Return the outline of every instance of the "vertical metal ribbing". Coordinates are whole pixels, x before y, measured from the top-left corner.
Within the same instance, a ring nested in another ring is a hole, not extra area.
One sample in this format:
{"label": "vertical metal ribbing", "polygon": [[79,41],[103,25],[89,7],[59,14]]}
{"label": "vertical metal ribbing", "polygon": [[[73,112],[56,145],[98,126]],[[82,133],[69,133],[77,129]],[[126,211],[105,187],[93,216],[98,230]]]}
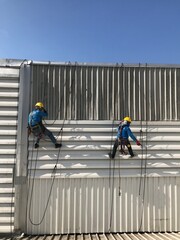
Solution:
{"label": "vertical metal ribbing", "polygon": [[132,97],[133,104],[131,104],[133,107],[132,112],[133,110],[133,119],[137,120],[135,119],[137,119],[138,110],[137,105],[137,101],[136,97],[137,93],[137,85],[136,81],[137,83],[136,76],[136,70],[138,70],[134,68],[133,71],[133,79],[132,83],[133,89],[132,87],[133,91],[132,89],[133,92]]}
{"label": "vertical metal ribbing", "polygon": [[155,67],[154,71],[154,75],[153,73],[154,77],[153,76],[154,82],[153,81],[154,86],[154,91],[153,89],[154,93],[154,99],[153,103],[154,107],[154,113],[153,120],[156,120],[157,118],[157,103],[158,105],[157,97],[157,93],[158,83],[156,78],[157,74],[156,75],[157,70]]}
{"label": "vertical metal ribbing", "polygon": [[172,77],[172,69],[169,69],[169,84],[168,88],[169,92],[169,115],[168,119],[173,119],[173,109],[172,98],[172,94],[174,94],[173,90]]}
{"label": "vertical metal ribbing", "polygon": [[[158,102],[160,103],[160,100],[162,101],[162,92],[161,77],[161,69],[159,69],[159,75],[158,73],[159,79],[159,96],[158,100],[159,100]],[[162,104],[159,104],[158,103],[159,109],[159,119],[162,119]]]}
{"label": "vertical metal ribbing", "polygon": [[62,68],[58,68],[58,107],[59,105],[58,112],[58,118],[56,119],[61,119],[62,115],[61,117],[62,105],[63,107],[62,102],[63,104],[62,97],[62,92],[61,94],[62,90],[62,79],[61,81]]}
{"label": "vertical metal ribbing", "polygon": [[117,70],[117,97],[118,95],[117,100],[117,118],[119,121],[121,114],[120,110],[121,108],[120,109],[121,104],[120,99],[121,91],[121,87],[120,89],[121,83],[120,73],[121,69],[119,67]]}
{"label": "vertical metal ribbing", "polygon": [[88,81],[88,68],[85,68],[85,100],[86,104],[85,109],[85,119],[89,119],[89,110],[88,112],[89,106],[89,96]]}
{"label": "vertical metal ribbing", "polygon": [[91,66],[90,71],[90,81],[91,85],[89,86],[91,86],[90,90],[91,98],[90,110],[91,114],[91,119],[89,120],[93,120],[94,118],[94,90],[93,75],[93,69]]}
{"label": "vertical metal ribbing", "polygon": [[146,93],[147,94],[148,92],[148,115],[147,119],[152,120],[152,112],[153,100],[154,94],[153,90],[154,91],[153,87],[152,74],[152,70],[147,68],[148,73],[147,75],[148,83],[147,87],[148,85],[148,89]]}
{"label": "vertical metal ribbing", "polygon": [[66,88],[68,96],[67,102],[68,104],[67,108],[68,106],[68,114],[67,119],[72,119],[72,85],[73,79],[71,78],[73,78],[72,74],[73,76],[72,71],[72,65],[69,70],[69,85],[67,90]]}
{"label": "vertical metal ribbing", "polygon": [[122,96],[122,105],[121,103],[122,109],[122,113],[124,113],[123,117],[124,116],[128,115],[127,114],[126,107],[126,90],[125,86],[126,78],[126,69],[124,66],[123,70],[123,74],[122,85],[122,92],[121,90]]}
{"label": "vertical metal ribbing", "polygon": [[114,95],[115,91],[115,87],[114,74],[114,67],[112,70],[112,77],[111,81],[112,87],[112,93],[111,91],[112,97],[112,104],[111,102],[112,109],[112,113],[114,119],[115,117],[115,107],[114,109],[115,103],[115,93]]}
{"label": "vertical metal ribbing", "polygon": [[96,109],[95,114],[95,120],[97,120],[99,115],[98,111],[99,107],[98,108],[99,103],[98,105],[98,99],[99,85],[99,79],[98,72],[98,68],[96,68],[96,77],[95,82],[96,84],[94,85],[96,85],[94,90],[95,90],[96,95],[95,102],[95,111]]}
{"label": "vertical metal ribbing", "polygon": [[122,119],[125,113],[124,110],[124,79],[125,73],[123,63],[121,67],[120,78],[120,97],[119,95],[120,103],[119,107],[120,113],[120,119]]}
{"label": "vertical metal ribbing", "polygon": [[142,99],[141,92],[141,87],[142,89],[141,82],[141,72],[140,65],[139,63],[138,74],[138,104],[137,105],[139,110],[138,114],[138,118],[141,122],[142,120],[142,110],[143,106],[141,104],[141,97]]}
{"label": "vertical metal ribbing", "polygon": [[66,112],[67,108],[66,99],[66,93],[67,79],[67,72],[66,65],[63,70],[63,82],[62,86],[63,92],[63,99],[62,97],[63,101],[62,108],[63,115],[63,119],[67,119]]}
{"label": "vertical metal ribbing", "polygon": [[[126,114],[127,116],[131,115],[131,90],[130,92],[131,86],[131,77],[130,68],[128,68],[128,77],[126,82],[125,83],[125,87],[127,96],[125,96],[125,101],[127,101],[127,110]],[[133,119],[133,116],[132,117]]]}
{"label": "vertical metal ribbing", "polygon": [[167,100],[166,102],[167,98],[167,71],[165,68],[164,75],[164,119],[167,120]]}
{"label": "vertical metal ribbing", "polygon": [[[100,120],[111,119],[112,115],[118,118],[122,116],[130,114],[133,119],[140,120],[141,112],[146,116],[146,110],[149,112],[147,116],[149,120],[157,120],[178,119],[178,96],[177,92],[178,87],[177,80],[179,76],[177,73],[177,69],[157,68],[148,67],[148,72],[147,76],[143,75],[144,70],[142,66],[136,67],[124,67],[123,65],[119,66],[88,66],[66,65],[54,66],[56,65],[47,64],[49,65],[33,65],[32,92],[32,98],[31,109],[36,101],[42,101],[47,108],[49,115],[49,119],[55,119],[57,115],[62,119],[66,118],[73,119],[93,119]],[[140,100],[146,85],[148,89],[143,107],[140,107]],[[149,102],[150,109],[145,109],[146,101]],[[64,85],[64,90],[60,87]],[[59,110],[62,112],[58,115]],[[63,101],[59,100],[63,97]]]}
{"label": "vertical metal ribbing", "polygon": [[178,118],[178,113],[177,108],[178,104],[177,93],[177,69],[175,69],[174,80],[174,120],[177,120]]}
{"label": "vertical metal ribbing", "polygon": [[74,75],[75,75],[74,78],[74,87],[73,102],[74,110],[73,119],[75,119],[76,121],[77,117],[77,110],[78,108],[77,99],[78,87],[77,89],[78,83],[78,76],[77,78],[78,74],[78,70],[79,68],[76,64],[76,67]]}

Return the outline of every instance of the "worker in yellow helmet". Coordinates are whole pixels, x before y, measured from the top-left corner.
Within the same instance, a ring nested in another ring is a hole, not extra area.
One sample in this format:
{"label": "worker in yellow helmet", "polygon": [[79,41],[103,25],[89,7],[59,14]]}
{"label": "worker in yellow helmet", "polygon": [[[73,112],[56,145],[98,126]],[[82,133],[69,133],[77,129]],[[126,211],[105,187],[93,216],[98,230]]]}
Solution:
{"label": "worker in yellow helmet", "polygon": [[31,133],[32,132],[34,134],[35,138],[35,148],[38,148],[39,146],[39,142],[42,137],[42,135],[48,136],[52,142],[55,146],[57,148],[61,147],[62,144],[58,144],[55,138],[50,130],[49,130],[43,125],[42,120],[43,118],[48,116],[48,114],[46,110],[45,111],[44,106],[42,102],[37,102],[35,105],[35,109],[29,114],[28,123],[28,127]]}
{"label": "worker in yellow helmet", "polygon": [[141,146],[141,144],[136,138],[132,132],[130,128],[130,125],[132,121],[130,117],[125,117],[120,123],[119,127],[118,128],[118,132],[114,145],[112,153],[109,153],[109,157],[114,159],[118,146],[121,145],[121,153],[123,154],[125,153],[122,147],[122,146],[126,146],[128,148],[129,154],[132,156],[130,157],[134,157],[134,152],[133,154],[132,148],[130,142],[128,138],[130,137],[133,141],[135,141],[138,146]]}

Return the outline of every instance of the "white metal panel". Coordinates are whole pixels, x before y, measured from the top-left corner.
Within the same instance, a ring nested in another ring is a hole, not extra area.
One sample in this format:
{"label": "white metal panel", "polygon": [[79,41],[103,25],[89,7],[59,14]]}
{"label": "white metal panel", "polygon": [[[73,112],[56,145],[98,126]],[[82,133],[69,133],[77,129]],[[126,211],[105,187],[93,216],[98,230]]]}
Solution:
{"label": "white metal panel", "polygon": [[[46,139],[42,139],[38,150],[33,149],[33,137],[29,138],[29,162],[28,167],[29,171],[28,192],[27,232],[35,234],[57,233],[76,233],[113,232],[150,232],[179,231],[180,227],[180,209],[178,205],[180,198],[179,192],[180,176],[179,166],[180,166],[179,138],[180,123],[164,122],[165,123],[151,122],[140,124],[140,122],[132,122],[132,129],[136,136],[140,139],[140,129],[143,128],[143,144],[148,147],[141,149],[132,143],[133,150],[137,154],[133,159],[128,156],[121,156],[118,151],[115,160],[110,160],[108,154],[114,141],[116,128],[115,124],[112,130],[112,121],[57,121],[52,125],[46,125],[56,136],[64,123],[63,130],[62,141],[63,145],[61,149],[55,149],[52,143]],[[57,138],[60,142],[61,135]]]}
{"label": "white metal panel", "polygon": [[[116,232],[145,232],[143,231],[154,232],[177,231],[180,227],[180,221],[179,216],[180,212],[179,203],[179,192],[178,187],[180,183],[180,177],[158,177],[142,179],[131,177],[122,177],[121,179],[115,178],[100,178],[68,179],[70,178],[40,179],[30,180],[30,193],[31,198],[29,202],[27,220],[28,226],[27,233],[32,234],[44,234],[73,233]],[[139,185],[142,180],[142,186]]]}
{"label": "white metal panel", "polygon": [[13,178],[16,160],[16,151],[17,119],[18,102],[19,84],[19,70],[11,68],[0,68],[0,233],[9,233],[14,231],[14,187]]}

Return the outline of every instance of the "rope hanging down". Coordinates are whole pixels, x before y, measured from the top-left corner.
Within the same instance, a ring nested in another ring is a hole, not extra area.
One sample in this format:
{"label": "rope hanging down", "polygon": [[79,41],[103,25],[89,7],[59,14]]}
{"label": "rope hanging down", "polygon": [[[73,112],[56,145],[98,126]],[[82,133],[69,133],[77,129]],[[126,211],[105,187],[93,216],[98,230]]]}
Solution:
{"label": "rope hanging down", "polygon": [[[115,157],[114,159],[110,158],[109,163],[110,163],[109,166],[109,181],[110,197],[110,212],[109,216],[110,214],[109,228],[109,232],[111,232],[112,220],[113,211],[114,197],[114,184],[115,168]],[[113,142],[113,137],[114,127],[114,123],[115,121],[113,117],[112,123],[111,138],[110,154],[111,152],[112,154]]]}
{"label": "rope hanging down", "polygon": [[[141,161],[141,171],[139,189],[139,196],[140,198],[142,192],[142,202],[140,212],[141,210],[140,217],[139,232],[141,231],[142,225],[143,216],[144,210],[145,197],[146,187],[147,169],[147,154],[148,154],[147,150],[147,146],[148,140],[147,141],[148,124],[147,117],[148,117],[147,113],[148,109],[147,92],[148,94],[147,83],[147,65],[146,63],[145,73],[146,79],[146,83],[145,94],[143,94],[144,98],[141,98],[141,108],[142,109],[143,109],[143,103],[145,99],[145,97],[146,95],[146,100],[145,109],[146,113],[145,118],[145,136],[143,135],[142,126],[142,110],[141,109],[141,115],[141,127],[140,134],[142,141],[142,145],[141,156],[142,154]],[[142,180],[144,180],[143,183],[143,190],[142,187]],[[144,136],[145,138],[145,143],[144,140]],[[145,151],[144,153],[144,149],[145,147]],[[143,171],[144,169],[144,173]]]}
{"label": "rope hanging down", "polygon": [[[36,223],[33,222],[30,215],[32,202],[32,198],[34,186],[35,173],[37,164],[38,154],[38,150],[37,148],[34,173],[32,183],[30,198],[29,203],[29,209],[28,218],[32,225],[40,225],[43,221],[45,217],[46,211],[47,213],[47,208],[49,203],[51,194],[52,192],[54,181],[56,176],[57,168],[60,157],[61,148],[59,148],[57,156],[55,165],[52,171],[51,176],[52,180],[51,185],[48,196],[46,205],[40,221]],[[65,114],[64,116],[62,125],[60,130],[57,136],[55,137],[58,138],[60,134],[61,135],[60,140],[60,142],[62,142],[63,128],[64,128],[66,113],[67,115],[67,108],[65,108]],[[61,109],[62,105],[62,100],[63,96],[61,96],[60,102],[60,106],[56,115],[56,117],[52,124],[47,124],[44,119],[44,121],[46,125],[50,126],[54,125],[58,117],[60,109]],[[71,89],[75,81],[72,81],[72,82],[69,88],[69,92],[71,93]],[[29,200],[30,183],[29,184],[28,189],[28,193],[27,197]],[[67,82],[67,76],[64,85],[63,83],[63,88],[66,86]],[[29,179],[31,177],[31,169],[30,171]],[[32,169],[32,157],[31,159],[31,167]],[[32,156],[33,158],[33,150],[32,152]],[[33,140],[33,144],[34,146],[34,142]],[[45,97],[44,98],[45,100]]]}
{"label": "rope hanging down", "polygon": [[[35,223],[31,218],[31,214],[30,216],[32,205],[32,199],[34,188],[35,173],[37,168],[38,151],[38,147],[36,151],[35,167],[32,181],[31,192],[30,189],[30,184],[29,182],[28,195],[29,198],[29,190],[30,192],[29,209],[28,214],[28,218],[32,225],[38,226],[39,225],[42,223],[45,217],[50,199],[50,198],[52,191],[54,182],[56,175],[57,167],[60,157],[61,148],[58,149],[58,155],[57,153],[56,163],[52,171],[51,177],[52,179],[50,188],[46,204],[41,218],[40,221]],[[59,132],[59,136],[61,134],[60,142],[62,142],[63,127],[62,126]],[[31,174],[30,173],[29,178],[31,177]],[[31,162],[32,164],[32,160],[31,158]],[[32,167],[31,165],[31,167],[30,170]],[[31,172],[31,170],[29,171]]]}

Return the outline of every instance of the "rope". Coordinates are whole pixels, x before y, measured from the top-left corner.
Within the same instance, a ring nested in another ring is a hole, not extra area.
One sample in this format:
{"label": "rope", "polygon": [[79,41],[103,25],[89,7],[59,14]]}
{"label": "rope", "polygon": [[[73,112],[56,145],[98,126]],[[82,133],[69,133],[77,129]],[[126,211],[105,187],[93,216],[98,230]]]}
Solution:
{"label": "rope", "polygon": [[[52,180],[51,185],[48,196],[45,208],[40,221],[35,223],[31,218],[30,214],[32,205],[32,198],[33,194],[34,186],[35,173],[37,168],[38,150],[38,148],[37,147],[36,155],[35,166],[34,173],[33,177],[31,190],[29,203],[29,207],[28,218],[32,225],[38,226],[39,225],[42,223],[45,217],[49,203],[51,194],[52,192],[53,187],[55,178],[56,176],[57,167],[59,159],[61,148],[59,148],[56,160],[56,163],[53,169],[51,176]],[[62,139],[63,127],[62,127],[59,132],[59,136],[61,133],[61,141],[62,143]],[[29,190],[28,192],[28,197],[29,195]],[[32,163],[32,158],[31,161]],[[30,174],[29,176],[31,176]]]}
{"label": "rope", "polygon": [[[120,173],[121,170],[121,166],[120,161],[121,163],[121,158],[119,155],[119,196],[121,196],[121,171]],[[119,143],[119,150],[121,150],[121,146]]]}
{"label": "rope", "polygon": [[[144,169],[144,176],[142,196],[142,206],[141,211],[140,224],[139,228],[138,232],[139,230],[139,233],[142,227],[142,223],[144,210],[144,204],[145,196],[146,186],[147,170],[147,153],[148,155],[147,146],[147,140],[148,142],[147,138],[148,124],[147,120],[148,114],[147,116],[148,107],[147,94],[148,90],[147,85],[147,63],[146,66],[146,103],[145,107],[146,105],[146,109],[145,126],[146,129],[145,134],[146,138],[145,143],[145,145],[144,147],[142,143],[142,151],[141,168],[141,180],[142,182],[143,172]],[[145,147],[145,158],[143,158],[144,154],[143,149]],[[139,197],[140,195],[141,185],[139,191]],[[144,163],[144,168],[143,165],[143,161]]]}
{"label": "rope", "polygon": [[110,189],[110,191],[113,193],[110,194],[111,198],[110,215],[110,221],[109,232],[111,232],[112,220],[113,211],[114,201],[114,182],[115,168],[115,157],[113,160],[113,168],[112,181],[112,185]]}
{"label": "rope", "polygon": [[[113,138],[114,124],[114,117],[112,121],[111,137],[110,151],[110,155],[112,153],[113,145]],[[111,178],[111,162],[112,160],[110,156],[109,165],[109,186],[110,188]]]}
{"label": "rope", "polygon": [[[112,221],[113,204],[114,200],[114,182],[115,166],[115,159],[112,159],[110,156],[109,164],[110,162],[109,167],[109,181],[110,197],[110,219],[109,232],[111,231]],[[112,153],[113,145],[113,139],[114,125],[114,121],[115,121],[113,117],[112,123],[111,138],[110,154]],[[113,164],[112,166],[112,162],[113,160]],[[112,176],[111,174],[112,172]]]}
{"label": "rope", "polygon": [[[40,225],[43,221],[45,217],[50,199],[50,198],[52,191],[54,183],[55,177],[56,177],[57,167],[60,157],[61,148],[59,148],[57,156],[55,165],[52,171],[51,176],[52,180],[51,185],[48,196],[46,205],[40,221],[36,223],[32,221],[30,214],[31,207],[32,203],[32,198],[34,186],[35,173],[37,165],[38,153],[38,148],[37,151],[36,159],[35,164],[35,168],[32,183],[31,193],[30,195],[29,212],[28,217],[31,224],[36,226]],[[64,125],[65,121],[65,117],[67,113],[67,107],[65,110],[65,114],[61,128],[57,136],[55,137],[58,138],[60,134],[61,135],[60,140],[60,142],[62,142],[62,138]],[[61,98],[60,104],[60,108],[59,106],[58,112],[56,115],[56,117],[52,124],[48,124],[43,120],[46,125],[50,126],[54,125],[58,117],[60,109],[61,109],[62,99],[63,95]],[[69,86],[69,91],[72,87],[74,82],[73,80],[72,83],[70,87]],[[67,77],[66,80],[63,86],[63,87],[65,86],[67,82]],[[32,168],[32,158],[31,159],[31,165],[30,169]],[[29,189],[28,191],[28,198],[29,196]],[[33,150],[32,152],[32,156],[30,156],[33,157]],[[30,175],[28,176],[31,176],[31,170],[30,171]],[[30,182],[28,187],[30,188]],[[33,140],[33,144],[34,146],[34,142]],[[71,92],[70,90],[69,92]]]}

